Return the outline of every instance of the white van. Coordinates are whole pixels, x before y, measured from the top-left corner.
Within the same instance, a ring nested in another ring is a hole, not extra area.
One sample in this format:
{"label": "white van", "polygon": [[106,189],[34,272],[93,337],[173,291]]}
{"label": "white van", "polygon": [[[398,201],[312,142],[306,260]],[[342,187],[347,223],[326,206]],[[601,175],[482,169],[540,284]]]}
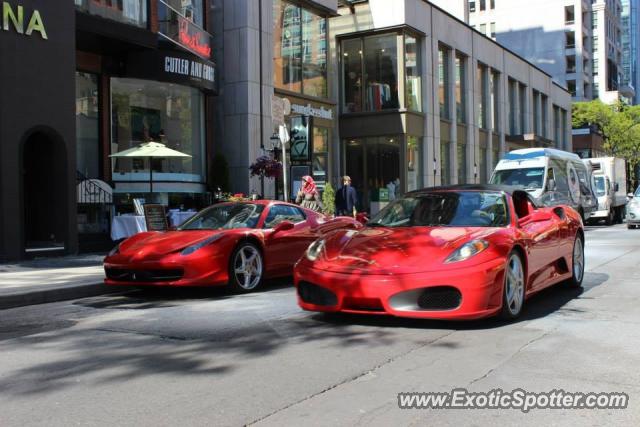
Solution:
{"label": "white van", "polygon": [[586,221],[597,208],[597,200],[592,189],[590,171],[577,154],[549,148],[531,148],[527,149],[515,150],[505,154],[504,158],[500,160],[493,173],[490,182],[494,184],[519,186],[526,190],[543,205],[550,206],[560,204],[565,204],[573,207]]}
{"label": "white van", "polygon": [[625,209],[627,201],[626,163],[624,159],[612,157],[603,157],[601,158],[592,158],[582,160],[586,165],[591,167],[593,171],[593,188],[598,201],[598,207],[590,219],[593,221],[604,219],[607,225],[615,223],[622,223],[625,215]]}

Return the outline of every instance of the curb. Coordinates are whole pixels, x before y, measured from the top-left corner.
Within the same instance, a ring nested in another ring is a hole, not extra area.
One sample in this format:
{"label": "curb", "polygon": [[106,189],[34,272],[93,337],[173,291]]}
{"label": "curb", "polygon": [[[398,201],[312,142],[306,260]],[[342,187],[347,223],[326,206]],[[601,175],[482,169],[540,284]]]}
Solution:
{"label": "curb", "polygon": [[96,283],[92,284],[87,284],[50,289],[19,292],[12,294],[4,295],[0,295],[0,309],[6,309],[34,305],[75,299],[114,293],[121,292],[122,290],[107,286],[102,283]]}

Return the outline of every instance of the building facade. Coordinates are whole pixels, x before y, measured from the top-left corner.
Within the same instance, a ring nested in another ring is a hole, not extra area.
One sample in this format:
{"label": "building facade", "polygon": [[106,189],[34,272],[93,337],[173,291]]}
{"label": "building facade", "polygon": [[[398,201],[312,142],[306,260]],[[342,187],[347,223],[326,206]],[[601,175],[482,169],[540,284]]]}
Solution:
{"label": "building facade", "polygon": [[599,98],[607,103],[618,99],[633,100],[635,93],[632,86],[625,83],[623,76],[623,10],[621,0],[573,0],[560,2],[553,0],[460,0],[469,4],[470,15],[469,22],[477,30],[519,54],[548,73],[557,81],[568,89],[575,101],[581,101]]}
{"label": "building facade", "polygon": [[[207,165],[213,141],[212,97],[216,94],[216,67],[213,61],[208,0],[78,0],[59,3],[30,0],[8,0],[3,3],[3,29],[0,33],[0,52],[13,60],[0,63],[0,199],[0,259],[18,259],[46,254],[61,254],[102,249],[110,245],[109,232],[111,219],[119,214],[133,212],[133,200],[139,198],[173,207],[199,207],[207,203]],[[149,141],[162,142],[171,148],[189,155],[187,159],[111,159],[111,155]],[[153,169],[154,191],[150,193],[149,176]]]}
{"label": "building facade", "polygon": [[[313,175],[321,188],[328,182],[338,185],[342,174],[350,174],[360,195],[361,209],[378,210],[391,189],[395,194],[431,185],[486,182],[503,151],[530,146],[549,146],[570,149],[570,95],[545,72],[425,0],[122,0],[77,0],[61,5],[33,0],[5,0],[0,38],[0,52],[14,60],[0,63],[0,259],[19,259],[32,256],[90,251],[109,241],[109,224],[120,214],[133,213],[136,198],[172,208],[199,208],[209,203],[212,190],[225,181],[227,191],[282,197],[282,183],[250,176],[249,166],[260,156],[279,156],[273,134],[285,123],[291,137],[289,156],[290,193],[294,195],[302,175]],[[191,156],[184,159],[117,159],[110,156],[152,140]],[[148,181],[153,171],[153,192]]]}
{"label": "building facade", "polygon": [[640,25],[640,6],[638,0],[621,0],[622,8],[621,22],[622,32],[622,71],[623,85],[633,88],[635,95],[633,104],[640,103],[640,66],[640,28],[637,27]]}

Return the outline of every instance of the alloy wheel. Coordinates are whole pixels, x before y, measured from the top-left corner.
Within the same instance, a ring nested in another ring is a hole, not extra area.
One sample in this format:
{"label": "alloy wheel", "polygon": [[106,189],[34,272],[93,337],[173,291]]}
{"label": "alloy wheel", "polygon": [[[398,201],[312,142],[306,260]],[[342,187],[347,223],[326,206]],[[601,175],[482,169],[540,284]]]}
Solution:
{"label": "alloy wheel", "polygon": [[584,265],[585,267],[584,258],[584,249],[581,238],[577,237],[574,244],[573,255],[573,268],[574,280],[579,283],[582,282],[583,277],[584,273]]}
{"label": "alloy wheel", "polygon": [[235,280],[238,286],[244,290],[252,290],[258,286],[262,277],[263,268],[262,257],[258,249],[252,245],[244,245],[238,249],[235,255],[233,266],[233,271],[235,276]]}
{"label": "alloy wheel", "polygon": [[520,257],[516,254],[512,254],[507,265],[505,285],[505,303],[509,312],[513,317],[518,316],[522,308],[524,301],[524,290],[525,284],[524,275],[524,271]]}

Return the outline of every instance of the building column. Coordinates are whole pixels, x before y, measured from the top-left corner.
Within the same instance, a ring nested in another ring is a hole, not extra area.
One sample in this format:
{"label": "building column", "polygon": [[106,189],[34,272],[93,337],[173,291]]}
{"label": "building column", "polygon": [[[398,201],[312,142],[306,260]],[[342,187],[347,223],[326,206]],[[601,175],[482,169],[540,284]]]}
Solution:
{"label": "building column", "polygon": [[457,145],[458,141],[457,130],[457,115],[455,95],[455,50],[450,48],[448,58],[448,81],[449,85],[446,89],[448,94],[448,104],[449,110],[451,143],[450,144],[450,157],[451,161],[449,166],[450,182],[457,183],[458,166],[457,161]]}

